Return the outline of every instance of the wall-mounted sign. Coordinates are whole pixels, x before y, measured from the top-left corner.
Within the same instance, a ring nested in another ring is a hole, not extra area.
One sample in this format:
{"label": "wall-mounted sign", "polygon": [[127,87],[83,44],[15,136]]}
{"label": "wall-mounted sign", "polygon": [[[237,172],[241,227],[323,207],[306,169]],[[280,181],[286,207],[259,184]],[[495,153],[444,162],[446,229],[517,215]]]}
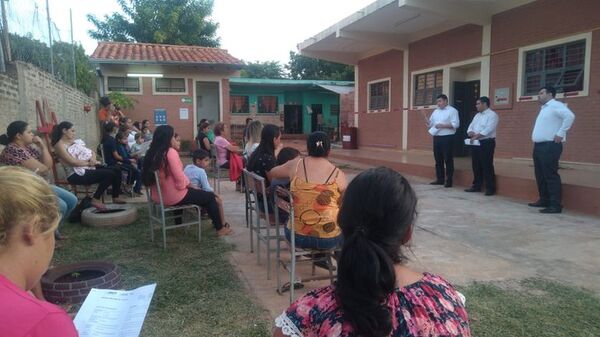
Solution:
{"label": "wall-mounted sign", "polygon": [[166,125],[167,123],[167,116],[166,109],[154,109],[154,124],[157,125]]}
{"label": "wall-mounted sign", "polygon": [[192,104],[193,101],[191,97],[186,97],[188,96],[181,98],[181,102],[187,104]]}
{"label": "wall-mounted sign", "polygon": [[188,120],[189,118],[189,109],[187,108],[180,108],[179,110],[180,120]]}
{"label": "wall-mounted sign", "polygon": [[494,91],[493,104],[495,108],[512,108],[511,89],[510,87],[503,87],[501,88],[496,88]]}

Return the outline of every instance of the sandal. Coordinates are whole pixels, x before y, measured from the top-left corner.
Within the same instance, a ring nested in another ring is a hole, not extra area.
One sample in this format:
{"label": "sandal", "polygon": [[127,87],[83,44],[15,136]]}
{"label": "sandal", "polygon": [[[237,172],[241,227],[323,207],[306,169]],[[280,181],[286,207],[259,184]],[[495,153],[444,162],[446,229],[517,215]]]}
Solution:
{"label": "sandal", "polygon": [[230,235],[234,233],[229,227],[223,227],[221,230],[217,231],[217,236],[220,237]]}
{"label": "sandal", "polygon": [[106,205],[102,203],[98,203],[93,201],[91,202],[91,206],[97,209],[97,210],[104,211],[108,209]]}
{"label": "sandal", "polygon": [[[283,284],[280,289],[279,289],[276,291],[280,294],[282,294],[290,290],[290,282],[287,282]],[[294,282],[294,290],[296,290],[304,288],[304,284],[302,282],[298,281]]]}

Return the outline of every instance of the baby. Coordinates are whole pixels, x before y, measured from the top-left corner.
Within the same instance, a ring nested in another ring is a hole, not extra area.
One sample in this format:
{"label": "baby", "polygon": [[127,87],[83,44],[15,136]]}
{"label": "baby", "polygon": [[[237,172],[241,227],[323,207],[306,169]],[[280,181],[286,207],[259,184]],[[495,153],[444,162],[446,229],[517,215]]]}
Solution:
{"label": "baby", "polygon": [[[84,142],[80,139],[76,139],[73,144],[68,147],[67,150],[70,155],[79,160],[88,161],[93,158],[93,154],[92,150],[87,148]],[[85,169],[94,169],[94,167],[73,167],[75,173],[81,176],[85,174]]]}

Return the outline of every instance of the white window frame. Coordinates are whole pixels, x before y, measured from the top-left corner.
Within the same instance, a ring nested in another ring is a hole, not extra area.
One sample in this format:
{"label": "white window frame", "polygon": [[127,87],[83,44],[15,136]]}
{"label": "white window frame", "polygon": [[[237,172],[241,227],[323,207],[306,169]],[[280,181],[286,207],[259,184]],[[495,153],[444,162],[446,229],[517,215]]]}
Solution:
{"label": "white window frame", "polygon": [[[369,81],[367,83],[366,97],[367,95],[367,113],[375,113],[390,112],[391,110],[392,87],[392,84],[391,77],[388,77],[379,79],[375,80]],[[371,93],[370,86],[373,84],[381,83],[386,81],[389,82],[388,87],[389,92],[388,93],[388,108],[386,109],[379,109],[373,110],[369,108],[370,106],[370,91]]]}
{"label": "white window frame", "polygon": [[517,92],[517,102],[535,101],[537,96],[537,95],[528,96],[523,94],[524,86],[523,81],[524,79],[525,55],[528,51],[545,48],[577,41],[582,40],[586,40],[584,67],[583,89],[580,91],[564,93],[557,93],[556,98],[564,98],[566,93],[566,97],[583,97],[589,95],[589,87],[591,63],[592,37],[592,32],[589,32],[567,37],[530,45],[518,49],[518,57]]}
{"label": "white window frame", "polygon": [[107,93],[118,92],[122,93],[126,95],[143,95],[143,78],[141,77],[137,77],[139,85],[139,91],[134,91],[136,92],[130,91],[113,91],[109,90],[108,82],[108,78],[110,77],[114,77],[129,78],[125,75],[119,75],[107,74],[104,78],[104,82],[106,90]]}
{"label": "white window frame", "polygon": [[181,96],[185,96],[189,95],[189,90],[188,79],[184,77],[163,77],[163,79],[182,79],[184,80],[185,90],[184,92],[160,92],[156,90],[156,82],[157,78],[153,77],[152,80],[152,94],[155,95],[160,95]]}

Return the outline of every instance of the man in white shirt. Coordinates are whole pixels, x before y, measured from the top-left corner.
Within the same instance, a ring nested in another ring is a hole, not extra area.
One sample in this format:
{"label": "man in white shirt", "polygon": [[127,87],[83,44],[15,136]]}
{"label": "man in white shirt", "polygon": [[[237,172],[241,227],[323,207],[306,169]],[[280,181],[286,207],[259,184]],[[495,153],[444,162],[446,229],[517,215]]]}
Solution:
{"label": "man in white shirt", "polygon": [[[459,118],[458,111],[453,107],[448,105],[448,97],[442,94],[437,97],[436,103],[438,107],[426,121],[429,128],[429,132],[433,137],[433,149],[435,161],[436,175],[436,181],[429,183],[432,185],[443,185],[446,187],[452,187],[454,167],[453,154],[453,146],[454,136],[459,125]],[[445,177],[444,174],[444,164],[445,166]]]}
{"label": "man in white shirt", "polygon": [[545,207],[539,211],[542,213],[561,213],[562,209],[561,200],[561,179],[558,173],[558,165],[563,146],[562,143],[566,141],[566,134],[574,122],[575,116],[573,113],[565,104],[554,99],[556,92],[555,88],[547,86],[539,90],[538,100],[542,105],[534,126],[532,134],[532,141],[534,142],[533,159],[534,163],[536,180],[538,187],[539,197],[538,201],[528,204],[532,207]]}
{"label": "man in white shirt", "polygon": [[498,115],[494,111],[489,108],[490,102],[489,97],[483,96],[476,101],[476,107],[478,112],[474,117],[468,128],[467,133],[470,139],[470,143],[473,145],[476,139],[480,144],[470,146],[471,150],[472,164],[474,178],[471,188],[464,190],[467,192],[481,192],[484,181],[486,189],[485,195],[490,196],[495,194],[495,175],[493,163],[493,159],[495,148],[496,129],[499,121]]}

